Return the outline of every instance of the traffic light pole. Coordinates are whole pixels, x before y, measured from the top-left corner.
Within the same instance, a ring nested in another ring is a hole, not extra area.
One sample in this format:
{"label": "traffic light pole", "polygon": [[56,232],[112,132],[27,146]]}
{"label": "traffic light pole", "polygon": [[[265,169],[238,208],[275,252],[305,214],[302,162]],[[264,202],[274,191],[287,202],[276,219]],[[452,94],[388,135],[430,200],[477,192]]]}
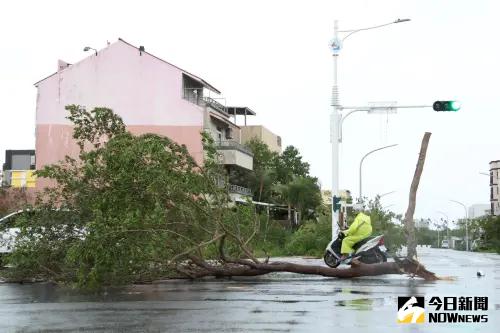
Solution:
{"label": "traffic light pole", "polygon": [[[397,105],[393,106],[344,106],[338,107],[342,110],[355,110],[350,112],[361,111],[371,112],[378,111],[390,111],[395,110],[401,108],[431,108],[434,106],[430,105]],[[349,113],[345,115],[347,116]]]}
{"label": "traffic light pole", "polygon": [[[332,158],[332,215],[332,239],[335,239],[339,229],[339,217],[340,209],[338,209],[336,203],[340,201],[339,188],[339,147],[342,116],[339,111],[347,108],[341,107],[339,99],[339,90],[337,80],[337,69],[338,57],[344,40],[357,32],[380,28],[393,24],[411,21],[408,19],[398,19],[395,21],[376,26],[358,29],[339,31],[338,28],[338,21],[334,20],[334,39],[330,45],[333,55],[333,75],[332,98],[331,107],[332,105],[332,110],[330,122],[331,128],[330,127]],[[341,39],[339,39],[339,32],[346,33],[346,35]]]}

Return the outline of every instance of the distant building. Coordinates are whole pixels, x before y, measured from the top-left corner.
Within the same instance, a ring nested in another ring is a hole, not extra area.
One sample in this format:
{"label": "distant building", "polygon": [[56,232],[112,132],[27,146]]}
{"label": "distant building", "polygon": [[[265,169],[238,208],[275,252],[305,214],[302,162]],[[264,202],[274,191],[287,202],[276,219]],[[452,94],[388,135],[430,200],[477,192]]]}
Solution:
{"label": "distant building", "polygon": [[265,127],[261,125],[247,125],[247,116],[252,116],[256,115],[254,111],[247,107],[228,107],[227,111],[229,115],[233,116],[234,123],[237,124],[237,116],[243,116],[244,118],[243,125],[240,124],[241,130],[241,141],[243,144],[255,138],[267,144],[270,150],[278,153],[282,153],[282,142],[281,137],[277,135]]}
{"label": "distant building", "polygon": [[267,144],[270,150],[278,153],[282,153],[282,146],[281,137],[275,134],[265,127],[260,125],[253,125],[249,126],[241,126],[241,138],[243,143],[247,142],[254,138],[256,138]]}
{"label": "distant building", "polygon": [[472,219],[475,218],[481,217],[486,215],[490,215],[491,211],[491,205],[489,204],[474,204],[469,207],[468,212],[468,217]]}
{"label": "distant building", "polygon": [[6,150],[5,155],[5,162],[3,165],[2,170],[1,185],[3,186],[19,188],[28,188],[35,187],[36,181],[36,177],[34,176],[35,164],[35,150]]}
{"label": "distant building", "polygon": [[332,194],[331,190],[321,190],[321,195],[323,204],[327,206],[332,204]]}
{"label": "distant building", "polygon": [[490,168],[490,198],[491,214],[496,216],[500,216],[500,204],[499,200],[500,184],[500,160],[498,160],[489,162]]}

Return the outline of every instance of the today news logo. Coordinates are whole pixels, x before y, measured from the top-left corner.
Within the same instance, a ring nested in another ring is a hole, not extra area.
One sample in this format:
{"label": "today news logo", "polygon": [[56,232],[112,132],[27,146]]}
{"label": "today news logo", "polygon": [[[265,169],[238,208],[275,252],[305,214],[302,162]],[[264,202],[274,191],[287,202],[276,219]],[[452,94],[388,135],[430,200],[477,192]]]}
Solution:
{"label": "today news logo", "polygon": [[[428,323],[484,323],[488,322],[488,315],[478,313],[478,311],[488,311],[488,297],[442,297],[432,296],[428,303],[429,307],[434,307],[436,311],[428,312]],[[398,297],[398,302],[397,323],[418,323],[420,324],[425,322],[425,301],[424,297],[419,297],[412,296],[408,297]],[[475,311],[472,313],[463,313],[467,311]]]}
{"label": "today news logo", "polygon": [[424,297],[416,297],[413,296],[409,297],[398,297],[398,304],[397,323],[424,323],[425,319],[425,306]]}

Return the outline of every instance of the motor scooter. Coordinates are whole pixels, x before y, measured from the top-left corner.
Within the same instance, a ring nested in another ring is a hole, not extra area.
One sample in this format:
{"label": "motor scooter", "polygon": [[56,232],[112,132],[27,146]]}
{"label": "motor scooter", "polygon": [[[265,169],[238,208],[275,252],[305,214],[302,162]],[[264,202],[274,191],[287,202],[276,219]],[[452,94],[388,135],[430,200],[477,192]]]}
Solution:
{"label": "motor scooter", "polygon": [[324,256],[324,260],[325,264],[332,268],[336,268],[342,263],[350,264],[355,259],[363,263],[369,264],[385,262],[387,261],[387,249],[384,244],[384,236],[382,235],[368,237],[360,241],[353,246],[354,252],[345,259],[341,260],[341,249],[342,239],[346,236],[341,232],[339,232],[338,237],[330,242],[327,247]]}

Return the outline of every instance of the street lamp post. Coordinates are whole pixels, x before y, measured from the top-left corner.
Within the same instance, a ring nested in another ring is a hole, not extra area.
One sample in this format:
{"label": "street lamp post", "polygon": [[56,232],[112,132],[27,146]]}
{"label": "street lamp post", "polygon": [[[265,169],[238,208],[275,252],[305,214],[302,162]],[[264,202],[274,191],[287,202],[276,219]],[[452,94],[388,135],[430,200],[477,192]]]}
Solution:
{"label": "street lamp post", "polygon": [[460,205],[464,208],[465,214],[465,223],[466,233],[465,237],[466,241],[466,251],[469,251],[469,245],[468,228],[468,214],[466,205],[458,201],[454,200],[450,200],[450,201]]}
{"label": "street lamp post", "polygon": [[362,194],[362,165],[365,158],[371,154],[378,151],[389,148],[397,146],[399,144],[392,144],[394,145],[390,145],[378,148],[371,151],[365,154],[362,158],[360,162],[359,169],[359,201],[361,202],[363,197]]}
{"label": "street lamp post", "polygon": [[[334,239],[339,229],[339,211],[335,203],[336,203],[339,198],[339,140],[340,124],[342,115],[340,114],[341,106],[339,98],[339,89],[337,81],[337,69],[338,57],[344,41],[353,34],[360,31],[374,29],[393,24],[410,21],[407,19],[396,19],[398,20],[386,24],[365,28],[350,30],[339,31],[338,26],[338,21],[334,20],[334,38],[330,45],[333,57],[333,75],[332,98],[331,104],[332,108],[332,112],[330,118],[331,130],[332,170],[332,239]],[[339,39],[339,33],[346,33],[343,39]]]}

